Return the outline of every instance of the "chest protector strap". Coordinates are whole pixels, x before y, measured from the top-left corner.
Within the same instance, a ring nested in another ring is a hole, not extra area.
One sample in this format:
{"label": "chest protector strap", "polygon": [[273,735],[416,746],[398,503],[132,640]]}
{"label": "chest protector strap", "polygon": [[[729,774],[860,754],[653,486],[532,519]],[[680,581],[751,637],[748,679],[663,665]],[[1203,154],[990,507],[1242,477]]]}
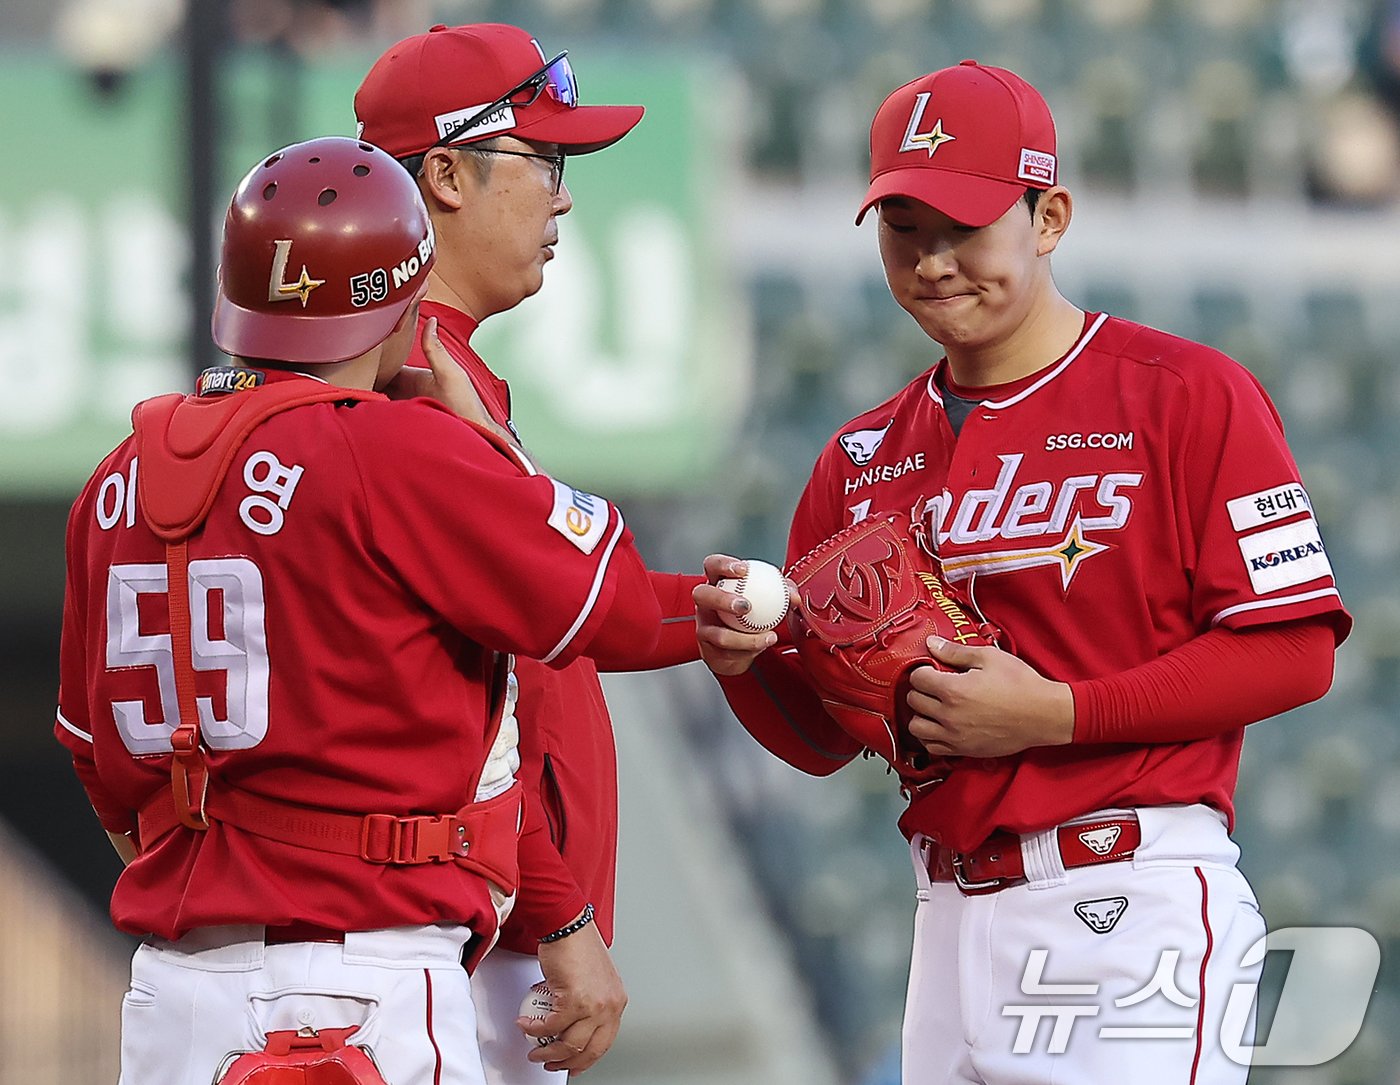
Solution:
{"label": "chest protector strap", "polygon": [[382,398],[377,393],[297,380],[267,385],[249,392],[209,398],[171,394],[137,404],[132,419],[136,448],[147,484],[137,491],[143,519],[166,545],[167,587],[172,651],[180,718],[172,734],[171,791],[179,824],[200,831],[207,829],[208,770],[201,740],[192,656],[187,541],[201,527],[237,451],[256,427],[277,413],[305,404]]}
{"label": "chest protector strap", "polygon": [[[311,850],[354,857],[376,865],[409,866],[452,861],[488,878],[512,894],[519,882],[517,848],[523,813],[521,784],[517,780],[508,790],[488,800],[469,803],[451,814],[401,815],[386,813],[357,814],[284,802],[226,785],[201,793],[198,811],[205,822],[220,821],[252,835]],[[177,789],[161,789],[143,806],[138,815],[140,844],[143,851],[179,825],[185,825]]]}

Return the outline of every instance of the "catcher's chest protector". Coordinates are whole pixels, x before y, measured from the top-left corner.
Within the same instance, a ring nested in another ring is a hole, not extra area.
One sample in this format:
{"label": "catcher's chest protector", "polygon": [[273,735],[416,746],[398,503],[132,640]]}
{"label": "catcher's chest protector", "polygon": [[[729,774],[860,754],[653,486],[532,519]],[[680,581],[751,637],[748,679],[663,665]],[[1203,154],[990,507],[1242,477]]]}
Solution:
{"label": "catcher's chest protector", "polygon": [[347,1045],[345,1041],[357,1027],[339,1029],[268,1032],[265,1050],[230,1056],[232,1062],[215,1079],[217,1085],[388,1085],[365,1048]]}

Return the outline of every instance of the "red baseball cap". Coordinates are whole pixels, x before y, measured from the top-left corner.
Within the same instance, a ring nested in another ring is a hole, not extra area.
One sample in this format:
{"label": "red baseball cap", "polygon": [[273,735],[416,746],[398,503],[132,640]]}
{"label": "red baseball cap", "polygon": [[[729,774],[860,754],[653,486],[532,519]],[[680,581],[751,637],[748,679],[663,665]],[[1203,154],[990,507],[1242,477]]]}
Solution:
{"label": "red baseball cap", "polygon": [[999,219],[1029,188],[1048,189],[1057,183],[1056,135],[1049,107],[1034,87],[1010,71],[966,61],[920,77],[891,92],[879,109],[871,126],[871,183],[856,219],[858,224],[871,207],[888,197],[905,196],[922,202],[966,225],[981,228]]}
{"label": "red baseball cap", "polygon": [[[375,63],[356,92],[354,103],[360,136],[400,159],[419,154],[449,139],[464,144],[506,134],[559,145],[569,155],[601,150],[625,136],[644,115],[642,106],[579,106],[576,83],[566,58],[552,64],[537,41],[520,28],[504,24],[474,24],[448,28],[441,24],[391,46]],[[463,130],[462,124],[498,102],[499,106]],[[520,87],[533,75],[541,78],[534,87]],[[514,87],[520,89],[510,102],[500,102]]]}

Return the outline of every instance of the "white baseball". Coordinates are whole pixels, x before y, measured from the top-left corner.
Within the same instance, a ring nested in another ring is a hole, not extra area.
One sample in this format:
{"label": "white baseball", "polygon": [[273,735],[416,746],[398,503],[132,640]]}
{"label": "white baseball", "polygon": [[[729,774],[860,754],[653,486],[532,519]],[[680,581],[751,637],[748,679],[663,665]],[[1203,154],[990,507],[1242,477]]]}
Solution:
{"label": "white baseball", "polygon": [[[519,1015],[534,1020],[541,1020],[555,1010],[554,994],[545,980],[536,983],[530,988],[520,1006]],[[534,1037],[536,1045],[543,1047],[555,1042],[558,1037]]]}
{"label": "white baseball", "polygon": [[742,615],[721,612],[722,619],[744,632],[762,632],[775,628],[787,614],[790,600],[787,585],[780,570],[771,564],[750,558],[747,562],[748,571],[745,576],[737,578],[725,578],[718,581],[716,586],[741,596],[750,602],[750,610]]}

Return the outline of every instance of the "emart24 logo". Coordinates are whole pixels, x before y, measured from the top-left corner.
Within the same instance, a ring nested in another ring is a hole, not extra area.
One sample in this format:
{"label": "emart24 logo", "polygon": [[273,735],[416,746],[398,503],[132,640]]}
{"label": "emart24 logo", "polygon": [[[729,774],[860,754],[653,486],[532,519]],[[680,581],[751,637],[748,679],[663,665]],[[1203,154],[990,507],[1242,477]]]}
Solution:
{"label": "emart24 logo", "polygon": [[[1270,932],[1249,947],[1239,962],[1238,979],[1223,994],[1224,1010],[1214,1009],[1209,1017],[1218,1024],[1218,1036],[1197,1035],[1202,1019],[1200,1000],[1180,978],[1189,972],[1179,949],[1163,949],[1152,975],[1137,990],[1101,1003],[1099,982],[1078,982],[1069,974],[1047,978],[1049,950],[1031,950],[1018,985],[1027,1002],[1003,1005],[1001,1016],[1019,1019],[1012,1046],[1013,1054],[1065,1054],[1072,1032],[1093,1028],[1102,1042],[1178,1040],[1197,1045],[1214,1040],[1229,1060],[1241,1066],[1308,1067],[1321,1065],[1343,1054],[1358,1037],[1373,993],[1381,962],[1380,945],[1371,933],[1355,927],[1289,927]],[[1259,970],[1269,952],[1291,955],[1266,1039],[1256,1043],[1255,1028]]]}

